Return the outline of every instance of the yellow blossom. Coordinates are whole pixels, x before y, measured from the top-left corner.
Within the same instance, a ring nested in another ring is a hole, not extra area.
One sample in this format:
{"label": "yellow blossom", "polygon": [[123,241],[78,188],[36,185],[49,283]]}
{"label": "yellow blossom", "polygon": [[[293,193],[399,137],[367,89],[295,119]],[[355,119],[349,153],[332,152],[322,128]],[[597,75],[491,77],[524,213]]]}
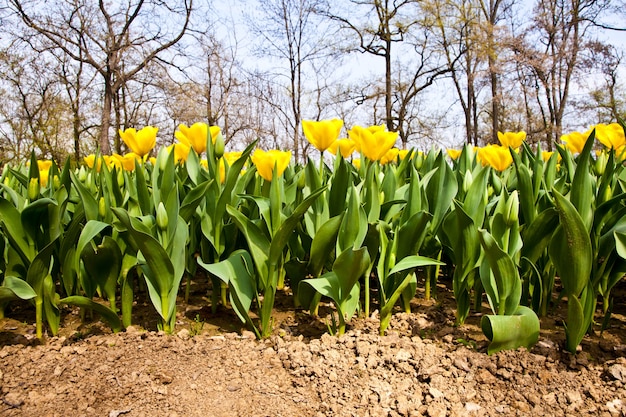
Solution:
{"label": "yellow blossom", "polygon": [[333,155],[337,155],[338,149],[343,158],[348,158],[354,151],[356,147],[355,143],[352,139],[346,138],[341,138],[343,139],[338,139],[332,143],[328,149]]}
{"label": "yellow blossom", "polygon": [[500,172],[508,168],[513,163],[513,159],[508,147],[497,145],[488,145],[478,149],[477,157],[482,164],[484,166],[488,165]]}
{"label": "yellow blossom", "polygon": [[310,143],[322,152],[329,148],[338,138],[343,125],[343,121],[339,119],[336,118],[332,119],[318,121],[306,120],[302,120],[302,126],[305,136]]}
{"label": "yellow blossom", "polygon": [[460,156],[462,152],[462,150],[458,149],[447,148],[446,151],[449,157],[453,160],[457,160]]}
{"label": "yellow blossom", "polygon": [[397,161],[398,156],[399,152],[399,149],[394,147],[389,150],[386,154],[381,157],[380,162],[383,165],[388,163]]}
{"label": "yellow blossom", "polygon": [[383,130],[381,126],[370,126],[368,129],[357,125],[352,128],[349,132],[349,137],[356,143],[356,149],[360,151],[364,156],[373,161],[379,161],[394,145],[398,136],[398,132],[391,132]]}
{"label": "yellow blossom", "polygon": [[542,159],[545,163],[546,162],[551,158],[554,153],[553,151],[542,151],[542,155],[541,153]]}
{"label": "yellow blossom", "polygon": [[191,147],[185,144],[181,143],[176,143],[171,145],[166,148],[170,153],[174,150],[174,163],[184,163],[188,157]]}
{"label": "yellow blossom", "polygon": [[123,131],[120,128],[119,135],[131,151],[138,155],[142,159],[149,154],[156,144],[156,136],[159,128],[147,126],[138,131],[134,128],[130,128]]}
{"label": "yellow blossom", "polygon": [[180,124],[177,131],[175,133],[175,137],[182,143],[194,149],[198,155],[199,155],[206,151],[207,141],[207,134],[210,132],[212,143],[216,142],[217,135],[222,131],[218,126],[208,126],[206,123],[198,122],[189,127],[184,124]]}
{"label": "yellow blossom", "polygon": [[96,165],[96,172],[100,172],[101,167],[102,163],[102,157],[98,158],[97,166],[96,163],[96,156],[95,154],[91,154],[84,157],[83,156],[83,160],[88,167],[92,169],[94,168],[94,165]]}
{"label": "yellow blossom", "polygon": [[600,142],[606,147],[610,149],[617,149],[625,145],[626,140],[622,126],[618,123],[612,123],[607,125],[605,124],[599,124],[595,126],[596,132],[596,139]]}
{"label": "yellow blossom", "polygon": [[506,148],[510,147],[516,149],[520,147],[522,143],[526,138],[526,132],[521,131],[519,132],[497,132],[498,138],[501,145]]}
{"label": "yellow blossom", "polygon": [[[398,157],[400,160],[404,160],[406,157],[411,151],[410,149],[403,149],[398,151]],[[410,157],[412,160],[416,152],[412,152]]]}
{"label": "yellow blossom", "polygon": [[565,143],[566,147],[573,153],[580,153],[583,149],[587,139],[588,139],[589,133],[572,132],[561,136],[561,141]]}
{"label": "yellow blossom", "polygon": [[285,170],[288,166],[291,158],[291,152],[287,151],[273,150],[265,151],[258,149],[252,154],[251,159],[257,169],[258,174],[267,181],[272,181],[274,168],[276,166],[276,173],[278,176],[282,175]]}
{"label": "yellow blossom", "polygon": [[135,161],[137,160],[141,161],[141,158],[135,153],[130,152],[124,155],[114,154],[111,157],[111,162],[117,167],[122,168],[127,171],[134,171],[135,167]]}
{"label": "yellow blossom", "polygon": [[356,158],[352,159],[352,165],[358,170],[360,169],[361,165],[361,159],[359,158]]}

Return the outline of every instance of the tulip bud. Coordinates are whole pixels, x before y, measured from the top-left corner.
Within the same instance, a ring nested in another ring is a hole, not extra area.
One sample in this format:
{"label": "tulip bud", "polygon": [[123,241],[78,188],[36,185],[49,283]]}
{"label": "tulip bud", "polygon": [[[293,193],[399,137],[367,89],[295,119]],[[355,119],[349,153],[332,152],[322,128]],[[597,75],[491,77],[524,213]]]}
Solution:
{"label": "tulip bud", "polygon": [[413,159],[415,168],[418,170],[423,166],[424,160],[424,154],[421,152],[419,152],[415,151]]}
{"label": "tulip bud", "polygon": [[118,170],[117,173],[117,182],[118,186],[122,187],[124,185],[125,181],[123,170]]}
{"label": "tulip bud", "polygon": [[463,179],[463,190],[466,194],[468,192],[473,182],[473,176],[471,172],[472,171],[467,170]]}
{"label": "tulip bud", "polygon": [[157,209],[156,216],[156,220],[158,227],[162,230],[166,230],[168,226],[168,215],[165,207],[163,203],[161,202],[160,202]]}
{"label": "tulip bud", "polygon": [[509,197],[506,203],[505,216],[505,222],[507,226],[511,227],[519,222],[519,200],[517,191],[513,191]]}
{"label": "tulip bud", "polygon": [[53,178],[53,185],[55,190],[56,190],[60,189],[61,185],[60,179],[58,175],[54,175]]}
{"label": "tulip bud", "polygon": [[31,201],[37,199],[39,196],[40,191],[40,187],[39,180],[36,178],[31,178],[29,183],[28,190],[28,197]]}
{"label": "tulip bud", "polygon": [[603,203],[611,199],[613,196],[612,190],[610,184],[605,188],[603,195],[601,197],[601,201],[599,201],[599,204]]}
{"label": "tulip bud", "polygon": [[78,177],[80,181],[84,183],[87,179],[87,172],[84,166],[81,166],[78,173]]}
{"label": "tulip bud", "polygon": [[100,197],[99,203],[98,205],[98,209],[100,217],[103,219],[106,217],[107,211],[106,202],[104,197]]}
{"label": "tulip bud", "polygon": [[304,189],[306,185],[306,177],[304,171],[301,171],[297,182],[297,189],[300,190]]}
{"label": "tulip bud", "polygon": [[493,188],[495,194],[498,195],[501,193],[502,187],[502,182],[495,170],[491,170],[491,181]]}
{"label": "tulip bud", "polygon": [[216,138],[214,146],[214,153],[216,158],[218,159],[222,157],[224,155],[225,145],[224,139],[222,134],[221,131],[216,135]]}
{"label": "tulip bud", "polygon": [[608,154],[605,152],[601,152],[597,157],[594,164],[594,170],[597,176],[602,176],[605,171],[606,166],[608,161]]}

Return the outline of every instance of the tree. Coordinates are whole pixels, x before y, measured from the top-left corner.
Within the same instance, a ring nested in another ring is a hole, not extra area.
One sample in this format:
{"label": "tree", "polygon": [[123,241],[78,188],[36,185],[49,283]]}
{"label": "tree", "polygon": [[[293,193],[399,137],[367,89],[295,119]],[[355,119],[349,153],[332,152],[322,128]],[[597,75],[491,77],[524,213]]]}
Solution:
{"label": "tree", "polygon": [[[182,39],[187,30],[192,9],[193,0],[183,0],[174,7],[158,0],[145,0],[108,3],[103,0],[96,2],[84,0],[59,0],[47,3],[45,8],[39,1],[17,0],[8,0],[12,10],[26,26],[33,31],[35,36],[26,35],[28,42],[39,52],[49,49],[59,50],[75,61],[89,66],[99,74],[103,85],[101,125],[99,140],[102,153],[110,153],[109,132],[113,102],[125,85],[150,64]],[[115,147],[119,153],[121,147],[119,138],[116,134]]]}
{"label": "tree", "polygon": [[275,58],[286,65],[282,67],[275,61],[269,62],[268,69],[256,70],[255,74],[263,78],[259,85],[274,85],[273,90],[278,87],[283,91],[289,102],[287,106],[274,100],[266,102],[274,108],[280,124],[284,124],[292,140],[295,159],[299,160],[302,155],[300,126],[304,110],[305,98],[311,90],[315,90],[315,85],[306,83],[307,78],[313,79],[315,75],[311,72],[313,63],[334,53],[334,49],[330,45],[333,41],[333,29],[320,18],[319,12],[328,8],[325,0],[257,0],[258,8],[262,12],[249,19],[251,30],[256,39],[259,39],[258,48],[254,51],[258,56]]}
{"label": "tree", "polygon": [[521,63],[530,69],[536,81],[537,92],[537,104],[543,117],[543,134],[549,149],[553,141],[558,141],[562,133],[564,119],[570,96],[570,91],[580,70],[581,53],[590,45],[587,41],[592,24],[606,7],[608,3],[591,0],[576,0],[570,1],[554,0],[538,1],[534,10],[533,23],[524,36],[519,38],[517,43],[512,43],[512,47]]}

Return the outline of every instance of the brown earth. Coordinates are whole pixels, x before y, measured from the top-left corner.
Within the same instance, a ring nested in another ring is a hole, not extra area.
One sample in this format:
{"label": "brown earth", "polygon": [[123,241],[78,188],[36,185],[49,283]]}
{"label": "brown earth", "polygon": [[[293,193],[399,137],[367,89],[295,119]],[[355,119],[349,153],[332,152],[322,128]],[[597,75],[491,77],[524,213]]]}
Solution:
{"label": "brown earth", "polygon": [[[558,315],[542,319],[542,333],[538,344],[533,349],[503,352],[490,356],[486,354],[487,341],[478,327],[479,315],[470,316],[467,324],[455,327],[452,297],[448,288],[439,287],[438,302],[417,298],[410,314],[396,313],[386,336],[378,336],[378,317],[353,319],[345,336],[337,338],[326,333],[326,322],[278,302],[274,337],[257,342],[251,332],[239,329],[232,311],[223,309],[212,315],[201,290],[190,305],[180,304],[176,335],[166,335],[155,332],[154,313],[142,302],[136,308],[138,325],[114,335],[100,321],[80,322],[77,310],[64,309],[61,333],[40,343],[34,336],[33,315],[29,305],[13,305],[8,318],[0,321],[0,416],[130,416],[539,416],[626,416],[626,292],[622,287],[608,331],[586,336],[577,355],[563,351],[563,332]],[[331,312],[328,306],[321,315]]]}

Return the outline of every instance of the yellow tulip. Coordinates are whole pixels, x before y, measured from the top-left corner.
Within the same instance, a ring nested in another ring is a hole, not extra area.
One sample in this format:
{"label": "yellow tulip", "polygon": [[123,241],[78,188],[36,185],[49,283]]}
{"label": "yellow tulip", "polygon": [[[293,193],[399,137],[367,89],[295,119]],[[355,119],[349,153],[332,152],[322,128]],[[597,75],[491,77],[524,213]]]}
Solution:
{"label": "yellow tulip", "polygon": [[338,150],[343,157],[344,158],[348,158],[354,151],[356,146],[355,142],[351,139],[345,138],[341,138],[343,139],[338,139],[331,144],[328,149],[333,155],[337,155]]}
{"label": "yellow tulip", "polygon": [[519,132],[497,132],[499,141],[502,146],[506,148],[510,147],[516,149],[520,147],[522,143],[526,138],[526,132],[521,131]]}
{"label": "yellow tulip", "polygon": [[371,126],[367,129],[357,125],[355,126],[348,132],[351,139],[353,139],[356,145],[356,149],[360,151],[364,156],[373,161],[379,161],[394,145],[398,136],[398,132],[391,132],[383,130],[381,126]]}
{"label": "yellow tulip", "polygon": [[121,168],[127,171],[134,171],[135,167],[135,160],[142,160],[137,154],[131,152],[124,155],[114,154],[111,157],[111,163],[115,165],[116,167]]}
{"label": "yellow tulip", "polygon": [[181,143],[176,143],[171,145],[166,148],[170,153],[174,150],[174,159],[175,163],[181,163],[185,162],[189,154],[191,147],[185,144]]}
{"label": "yellow tulip", "polygon": [[497,145],[488,145],[478,149],[477,157],[482,164],[484,166],[488,165],[501,172],[508,168],[513,163],[513,159],[508,147]]}
{"label": "yellow tulip", "polygon": [[623,129],[621,125],[617,123],[612,123],[608,125],[604,124],[599,124],[595,126],[596,132],[596,139],[600,142],[606,147],[610,149],[618,149],[626,144],[626,140]]}
{"label": "yellow tulip", "polygon": [[272,181],[274,168],[276,165],[276,175],[281,176],[289,164],[291,157],[291,151],[285,151],[273,150],[265,151],[258,149],[252,154],[251,159],[257,169],[258,174],[267,181]]}
{"label": "yellow tulip", "polygon": [[447,148],[446,151],[449,157],[453,160],[457,160],[460,156],[462,152],[462,150],[458,149]]}
{"label": "yellow tulip", "polygon": [[343,121],[339,119],[335,118],[333,119],[319,121],[305,120],[302,121],[302,126],[305,136],[310,143],[322,152],[329,148],[338,138],[343,125]]}
{"label": "yellow tulip", "polygon": [[[223,183],[225,182],[226,174],[226,168],[225,163],[228,164],[228,167],[232,166],[232,164],[240,158],[242,154],[239,150],[234,152],[225,152],[222,158],[219,159],[219,166],[220,182]],[[205,163],[204,167],[208,167],[208,161],[202,159],[201,163]]]}
{"label": "yellow tulip", "polygon": [[359,170],[361,166],[361,162],[360,158],[356,158],[352,159],[352,165],[358,170]]}
{"label": "yellow tulip", "polygon": [[590,133],[571,132],[573,133],[566,134],[561,136],[561,141],[565,143],[566,147],[573,153],[580,153],[583,149],[587,139]]}
{"label": "yellow tulip", "polygon": [[39,171],[49,170],[50,169],[52,165],[52,161],[50,160],[37,160],[38,167]]}
{"label": "yellow tulip", "polygon": [[542,159],[545,163],[546,162],[551,158],[554,153],[553,151],[542,151]]}
{"label": "yellow tulip", "polygon": [[208,126],[206,123],[198,122],[189,127],[184,124],[180,124],[177,131],[175,133],[175,137],[182,143],[194,149],[198,155],[199,155],[206,151],[207,141],[207,134],[210,132],[212,143],[216,142],[217,135],[222,131],[218,126]]}
{"label": "yellow tulip", "polygon": [[142,159],[149,154],[156,144],[156,136],[159,128],[147,126],[138,131],[133,128],[126,129],[125,131],[119,130],[120,137],[132,152],[138,155]]}
{"label": "yellow tulip", "polygon": [[392,162],[396,162],[398,158],[399,153],[399,149],[397,148],[391,148],[386,154],[381,157],[380,162],[383,165]]}
{"label": "yellow tulip", "polygon": [[46,187],[48,183],[49,177],[49,169],[40,169],[39,174],[40,183],[41,187]]}
{"label": "yellow tulip", "polygon": [[[89,168],[93,169],[96,164],[96,162],[95,158],[96,158],[95,154],[86,155],[83,159],[85,163]],[[101,167],[102,163],[102,159],[101,156],[98,160],[96,168],[97,172],[100,172]]]}
{"label": "yellow tulip", "polygon": [[[411,150],[407,149],[401,149],[403,150],[399,150],[398,155],[399,160],[404,160]],[[416,152],[412,152],[410,157],[412,160]]]}

